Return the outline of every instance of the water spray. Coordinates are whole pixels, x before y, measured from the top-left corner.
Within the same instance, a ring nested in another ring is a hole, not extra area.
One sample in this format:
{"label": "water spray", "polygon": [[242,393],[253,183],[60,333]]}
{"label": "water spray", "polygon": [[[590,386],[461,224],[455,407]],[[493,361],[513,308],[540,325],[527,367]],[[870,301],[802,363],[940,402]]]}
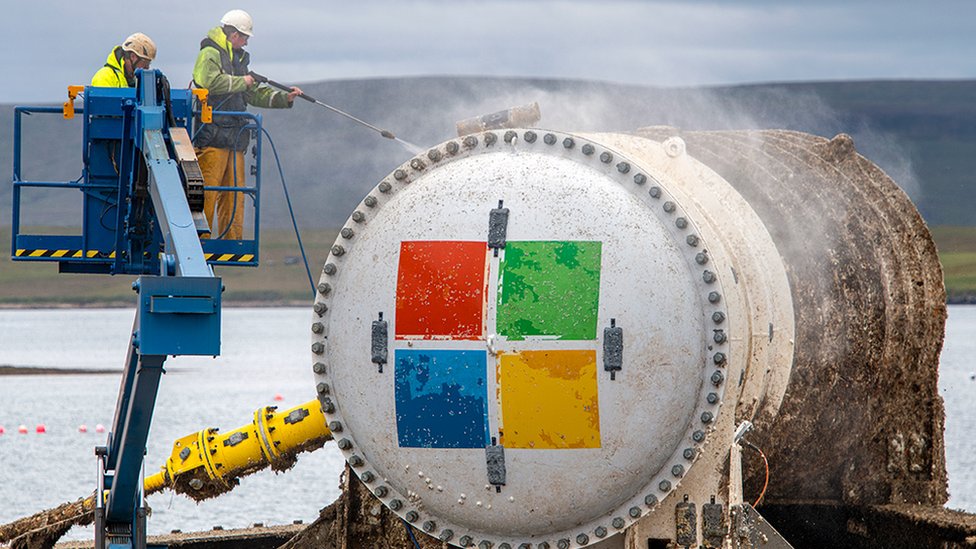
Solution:
{"label": "water spray", "polygon": [[[397,137],[391,132],[387,130],[379,128],[333,106],[329,105],[302,92],[297,96],[310,102],[321,106],[330,110],[378,133],[383,137],[397,142],[406,149],[413,154],[421,154],[424,150],[415,145]],[[280,83],[252,71],[249,74],[256,82],[265,83],[271,86],[287,92],[292,92],[292,87]]]}

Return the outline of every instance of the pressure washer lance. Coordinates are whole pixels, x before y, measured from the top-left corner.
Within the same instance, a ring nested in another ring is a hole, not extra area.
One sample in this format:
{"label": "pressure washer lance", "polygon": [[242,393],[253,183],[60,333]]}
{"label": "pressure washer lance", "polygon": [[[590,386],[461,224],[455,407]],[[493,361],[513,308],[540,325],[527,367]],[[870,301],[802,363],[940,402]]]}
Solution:
{"label": "pressure washer lance", "polygon": [[[301,98],[326,108],[357,123],[377,132],[383,137],[394,140],[398,142],[413,154],[419,154],[423,152],[422,149],[397,137],[390,131],[379,128],[364,121],[352,115],[316,99],[304,93],[297,94]],[[268,78],[252,71],[248,73],[257,82],[267,84],[287,92],[290,92],[292,88]]]}

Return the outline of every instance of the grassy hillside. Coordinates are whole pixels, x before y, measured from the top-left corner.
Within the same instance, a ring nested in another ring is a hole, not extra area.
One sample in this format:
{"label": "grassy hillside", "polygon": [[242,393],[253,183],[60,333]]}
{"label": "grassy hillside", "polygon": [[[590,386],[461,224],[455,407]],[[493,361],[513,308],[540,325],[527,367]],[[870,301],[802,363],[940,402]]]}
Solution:
{"label": "grassy hillside", "polygon": [[[11,261],[5,248],[0,260],[0,307],[48,307],[102,305],[134,305],[135,297],[130,287],[133,277],[128,276],[78,275],[58,274],[56,264]],[[224,302],[229,305],[276,304],[307,304],[311,302],[311,293],[293,232],[281,229],[264,230],[261,242],[261,266],[257,268],[221,268],[218,272],[225,284]],[[976,227],[936,227],[931,230],[938,246],[950,302],[976,302]],[[316,283],[330,247],[336,237],[336,231],[315,229],[302,231],[313,279]],[[9,243],[10,227],[0,229],[0,242]]]}
{"label": "grassy hillside", "polygon": [[[885,170],[909,193],[929,225],[976,225],[976,195],[969,193],[976,170],[976,81],[917,81],[818,82],[705,88],[663,88],[583,81],[458,77],[420,77],[316,82],[302,85],[311,94],[424,148],[456,136],[455,121],[537,101],[543,114],[539,127],[581,132],[630,131],[643,126],[668,125],[688,130],[773,128],[797,130],[828,137],[844,132],[853,136],[858,150]],[[305,226],[323,229],[339,226],[371,187],[412,156],[395,143],[316,106],[301,101],[291,110],[253,110],[263,115],[266,128],[275,141],[299,221]],[[69,122],[57,115],[35,115],[24,121],[22,177],[42,181],[74,180],[81,172],[81,117]],[[79,211],[74,194],[32,191],[23,198],[32,202],[30,225],[75,225]],[[262,218],[264,227],[287,228],[289,221],[269,142],[265,142]],[[11,186],[0,181],[0,226],[9,224]],[[0,138],[0,175],[12,174],[12,146]],[[0,136],[12,136],[13,107],[0,104]]]}
{"label": "grassy hillside", "polygon": [[[4,247],[0,268],[0,306],[13,307],[19,306],[48,307],[96,305],[135,305],[135,295],[131,289],[132,276],[121,276],[58,274],[57,263],[15,262],[10,259],[8,250]],[[217,275],[222,277],[225,288],[223,299],[225,304],[282,304],[286,303],[311,304],[311,291],[293,232],[284,230],[264,230],[261,241],[261,264],[259,268],[227,267],[218,269]],[[336,231],[315,229],[302,232],[313,280],[316,284],[329,249],[336,237]],[[10,227],[0,228],[0,242],[10,243]]]}
{"label": "grassy hillside", "polygon": [[940,260],[943,266],[945,280],[950,302],[974,302],[976,298],[976,227],[936,227],[931,230],[939,249]]}

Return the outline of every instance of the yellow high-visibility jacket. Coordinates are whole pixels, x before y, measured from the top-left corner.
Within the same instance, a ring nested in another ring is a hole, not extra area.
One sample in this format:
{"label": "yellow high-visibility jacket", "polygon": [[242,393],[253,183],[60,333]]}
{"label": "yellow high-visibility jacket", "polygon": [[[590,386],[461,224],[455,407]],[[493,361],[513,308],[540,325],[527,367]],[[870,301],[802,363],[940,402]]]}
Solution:
{"label": "yellow high-visibility jacket", "polygon": [[121,46],[116,46],[109,54],[104,66],[97,71],[92,78],[91,85],[97,87],[130,87],[133,85],[126,79],[125,68],[125,57]]}

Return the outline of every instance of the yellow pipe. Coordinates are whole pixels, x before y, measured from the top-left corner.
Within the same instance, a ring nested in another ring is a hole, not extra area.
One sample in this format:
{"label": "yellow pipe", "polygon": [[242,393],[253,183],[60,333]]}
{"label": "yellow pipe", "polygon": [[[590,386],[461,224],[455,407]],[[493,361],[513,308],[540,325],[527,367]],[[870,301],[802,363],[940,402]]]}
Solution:
{"label": "yellow pipe", "polygon": [[318,400],[313,400],[279,412],[276,406],[265,406],[255,411],[252,422],[226,433],[221,433],[215,428],[207,428],[175,440],[170,456],[159,472],[145,478],[144,491],[149,494],[168,486],[195,499],[204,499],[231,490],[238,478],[269,466],[277,470],[285,470],[293,464],[297,453],[317,448],[332,438]]}

